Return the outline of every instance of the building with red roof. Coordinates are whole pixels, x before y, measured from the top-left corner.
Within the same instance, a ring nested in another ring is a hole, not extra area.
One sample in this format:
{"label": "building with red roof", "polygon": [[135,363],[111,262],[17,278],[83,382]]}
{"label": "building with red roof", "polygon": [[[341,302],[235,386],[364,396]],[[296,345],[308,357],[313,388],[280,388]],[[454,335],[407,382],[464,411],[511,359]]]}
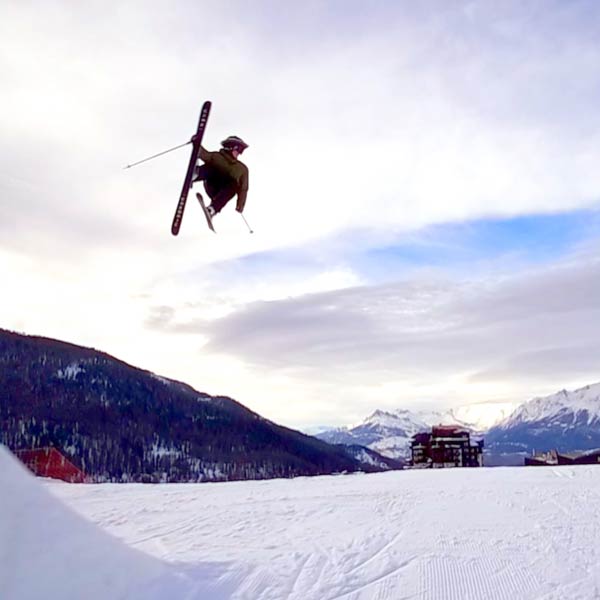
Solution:
{"label": "building with red roof", "polygon": [[72,483],[82,483],[86,481],[86,477],[83,471],[78,468],[54,447],[48,447],[29,450],[19,450],[15,452],[16,456],[37,476],[58,479]]}
{"label": "building with red roof", "polygon": [[483,466],[483,440],[479,440],[474,443],[471,442],[470,431],[464,427],[452,425],[441,425],[433,427],[431,432],[417,433],[411,441],[412,467],[423,468],[466,467],[478,467]]}

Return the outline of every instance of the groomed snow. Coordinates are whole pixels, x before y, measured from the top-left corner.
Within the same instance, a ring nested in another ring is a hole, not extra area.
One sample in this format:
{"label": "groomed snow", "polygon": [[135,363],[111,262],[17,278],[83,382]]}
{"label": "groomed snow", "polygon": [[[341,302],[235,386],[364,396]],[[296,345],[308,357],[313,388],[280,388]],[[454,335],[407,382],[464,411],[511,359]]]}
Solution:
{"label": "groomed snow", "polygon": [[190,599],[242,598],[250,600],[365,600],[399,600],[404,599],[439,600],[592,599],[600,596],[600,466],[583,466],[392,472],[383,474],[309,478],[257,482],[187,485],[84,485],[46,484],[51,493],[129,545],[185,572],[203,576],[213,595],[204,596],[194,590],[198,580],[190,581]]}
{"label": "groomed snow", "polygon": [[[211,484],[127,484],[75,485],[36,480],[23,474],[5,479],[5,461],[0,461],[1,487],[0,510],[0,589],[9,590],[8,599],[21,600],[43,597],[64,599],[87,598],[218,600],[403,600],[586,600],[600,597],[600,466],[510,468],[391,472],[379,474]],[[74,576],[82,586],[69,595],[65,581]],[[98,529],[73,514],[71,509],[98,525]],[[45,596],[25,593],[44,589]]]}
{"label": "groomed snow", "polygon": [[[226,585],[218,579],[220,571],[208,562],[196,565],[176,566],[136,549],[106,532],[109,527],[99,527],[88,519],[77,514],[47,490],[63,486],[65,492],[77,492],[79,487],[57,482],[46,485],[38,480],[5,449],[0,445],[0,600],[118,600],[212,599],[219,600],[230,597]],[[102,486],[82,486],[88,491],[100,491]],[[217,594],[213,595],[213,584],[216,580],[218,584]]]}

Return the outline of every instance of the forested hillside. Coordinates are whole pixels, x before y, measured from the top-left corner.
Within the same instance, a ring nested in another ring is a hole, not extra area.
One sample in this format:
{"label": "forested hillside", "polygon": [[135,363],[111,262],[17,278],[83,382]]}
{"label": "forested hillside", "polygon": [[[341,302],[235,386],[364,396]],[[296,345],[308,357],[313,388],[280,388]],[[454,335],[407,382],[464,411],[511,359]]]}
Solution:
{"label": "forested hillside", "polygon": [[55,446],[96,481],[207,481],[267,478],[322,474],[340,471],[379,470],[386,468],[370,460],[367,465],[350,456],[342,449],[270,422],[228,397],[214,397],[195,390],[189,386],[131,366],[104,353],[46,338],[27,336],[0,330],[0,441],[13,449]]}

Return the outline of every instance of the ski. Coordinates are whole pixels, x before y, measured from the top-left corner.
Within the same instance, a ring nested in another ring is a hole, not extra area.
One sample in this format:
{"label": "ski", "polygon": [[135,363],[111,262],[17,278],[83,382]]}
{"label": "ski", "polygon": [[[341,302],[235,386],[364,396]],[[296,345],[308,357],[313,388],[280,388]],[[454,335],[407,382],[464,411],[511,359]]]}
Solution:
{"label": "ski", "polygon": [[208,226],[212,231],[216,233],[216,232],[213,225],[211,216],[210,215],[205,204],[202,196],[200,193],[196,193],[196,196],[205,215]]}
{"label": "ski", "polygon": [[210,113],[211,105],[211,101],[206,101],[202,107],[198,123],[196,134],[193,139],[193,145],[186,175],[175,213],[172,224],[171,231],[174,236],[178,235],[187,199],[192,183],[195,168],[206,124]]}

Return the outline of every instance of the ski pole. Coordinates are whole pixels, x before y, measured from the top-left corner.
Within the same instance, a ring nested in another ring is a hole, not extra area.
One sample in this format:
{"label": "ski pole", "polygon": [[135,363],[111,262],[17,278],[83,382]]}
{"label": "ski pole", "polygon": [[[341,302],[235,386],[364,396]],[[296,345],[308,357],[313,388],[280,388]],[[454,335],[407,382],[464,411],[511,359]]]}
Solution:
{"label": "ski pole", "polygon": [[249,225],[246,219],[243,214],[244,213],[240,213],[240,214],[242,217],[251,234],[253,233],[253,231]]}
{"label": "ski pole", "polygon": [[191,139],[190,141],[180,145],[164,151],[134,163],[128,165],[123,169],[127,169],[158,157],[165,154],[173,151],[191,143],[192,143]]}

